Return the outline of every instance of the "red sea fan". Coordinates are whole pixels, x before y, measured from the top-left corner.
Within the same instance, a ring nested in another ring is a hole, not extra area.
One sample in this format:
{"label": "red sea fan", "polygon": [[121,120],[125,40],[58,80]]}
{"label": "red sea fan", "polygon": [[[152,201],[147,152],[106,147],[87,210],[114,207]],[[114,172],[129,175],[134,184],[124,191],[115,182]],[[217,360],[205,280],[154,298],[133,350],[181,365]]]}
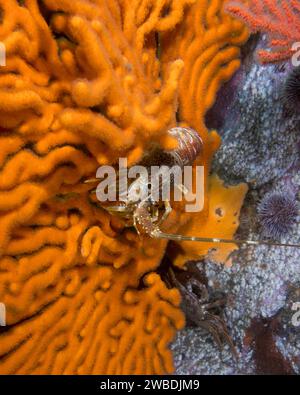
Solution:
{"label": "red sea fan", "polygon": [[262,32],[268,35],[270,50],[260,50],[258,54],[262,63],[268,63],[280,61],[288,59],[300,48],[300,0],[239,0],[237,1],[228,1],[225,8],[227,12],[241,19],[248,25],[252,32]]}

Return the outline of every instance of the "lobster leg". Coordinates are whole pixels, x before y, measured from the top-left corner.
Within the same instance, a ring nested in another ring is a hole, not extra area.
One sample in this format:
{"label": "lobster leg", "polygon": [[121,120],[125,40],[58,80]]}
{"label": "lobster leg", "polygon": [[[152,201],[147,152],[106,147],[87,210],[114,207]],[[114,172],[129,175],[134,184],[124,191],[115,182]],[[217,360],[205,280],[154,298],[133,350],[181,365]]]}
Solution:
{"label": "lobster leg", "polygon": [[173,210],[170,204],[169,200],[165,200],[167,201],[164,201],[164,205],[165,209],[164,213],[159,221],[157,225],[158,227],[167,219],[169,215],[172,211]]}

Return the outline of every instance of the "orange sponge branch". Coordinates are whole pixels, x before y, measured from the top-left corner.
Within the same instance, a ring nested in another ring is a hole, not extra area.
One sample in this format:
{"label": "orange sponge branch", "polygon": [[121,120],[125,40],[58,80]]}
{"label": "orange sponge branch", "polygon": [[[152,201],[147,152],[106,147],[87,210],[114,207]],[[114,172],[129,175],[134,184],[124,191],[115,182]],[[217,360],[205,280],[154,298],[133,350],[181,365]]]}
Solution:
{"label": "orange sponge branch", "polygon": [[[174,371],[169,345],[176,332],[185,325],[178,290],[168,289],[156,271],[166,251],[167,241],[143,238],[117,218],[109,214],[92,198],[87,184],[82,181],[95,175],[100,164],[115,165],[120,157],[127,157],[129,166],[138,162],[153,143],[167,149],[174,148],[174,142],[168,135],[167,130],[178,123],[188,124],[200,133],[204,143],[204,151],[198,162],[205,166],[205,209],[193,216],[185,213],[180,205],[174,205],[172,213],[163,225],[165,231],[210,236],[215,229],[215,236],[231,238],[238,225],[238,215],[246,190],[244,185],[226,189],[218,178],[209,176],[211,158],[221,142],[217,132],[207,130],[204,120],[206,112],[212,105],[220,85],[232,76],[239,66],[239,48],[248,36],[245,26],[223,12],[223,0],[0,0],[0,39],[7,47],[7,65],[0,69],[0,301],[6,305],[8,327],[0,335],[0,374],[160,374]],[[195,250],[185,243],[173,263],[182,266],[191,255],[205,256],[212,246],[206,243]],[[217,250],[216,259],[224,262],[236,245]],[[221,220],[215,214],[221,207],[223,215]]]}

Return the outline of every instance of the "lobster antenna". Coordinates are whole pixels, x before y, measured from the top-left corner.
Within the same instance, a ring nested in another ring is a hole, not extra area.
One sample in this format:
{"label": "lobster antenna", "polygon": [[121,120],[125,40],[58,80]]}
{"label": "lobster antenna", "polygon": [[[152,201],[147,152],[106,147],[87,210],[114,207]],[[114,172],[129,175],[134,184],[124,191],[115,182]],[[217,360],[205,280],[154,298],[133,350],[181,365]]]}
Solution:
{"label": "lobster antenna", "polygon": [[94,178],[92,179],[87,179],[83,181],[84,184],[97,183],[99,182],[99,179]]}
{"label": "lobster antenna", "polygon": [[211,238],[197,237],[180,235],[174,234],[170,234],[162,232],[157,229],[151,232],[151,237],[155,238],[171,240],[176,241],[182,241],[205,242],[210,242],[224,244],[251,245],[261,245],[272,246],[285,247],[300,248],[300,244],[295,244],[283,243],[271,241],[263,240],[264,241],[244,240],[225,239],[221,238]]}

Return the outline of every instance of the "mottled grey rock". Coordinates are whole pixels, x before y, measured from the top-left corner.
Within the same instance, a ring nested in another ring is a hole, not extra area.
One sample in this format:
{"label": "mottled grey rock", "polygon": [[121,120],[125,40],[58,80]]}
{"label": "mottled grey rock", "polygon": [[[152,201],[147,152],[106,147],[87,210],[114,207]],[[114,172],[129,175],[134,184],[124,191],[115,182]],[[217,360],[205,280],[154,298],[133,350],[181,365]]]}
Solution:
{"label": "mottled grey rock", "polygon": [[[291,318],[291,307],[287,305],[288,289],[293,285],[298,286],[300,278],[300,249],[261,246],[257,247],[243,247],[233,254],[233,266],[228,268],[206,260],[206,273],[211,287],[223,291],[227,294],[230,301],[225,311],[226,322],[237,348],[240,358],[237,364],[227,346],[221,354],[210,336],[201,330],[189,328],[179,333],[173,347],[175,355],[176,370],[177,374],[253,374],[255,370],[251,352],[247,351],[243,344],[245,332],[250,325],[253,318],[265,317],[269,318],[286,308]],[[300,357],[300,332],[295,332],[291,319],[285,323],[285,332],[282,338],[277,339],[279,349],[284,350],[283,355],[291,362],[296,373],[300,374],[300,359],[298,366],[294,361]],[[256,206],[259,196],[255,190],[250,195],[247,200],[248,207],[243,210],[238,237],[257,239],[261,237],[259,228],[254,218],[249,216],[249,205]],[[300,221],[294,226],[293,232],[282,241],[300,243]],[[292,180],[299,182],[299,177],[296,173]],[[282,188],[279,181],[277,188]]]}
{"label": "mottled grey rock", "polygon": [[[214,114],[219,113],[221,121],[220,131],[223,137],[223,145],[216,157],[214,168],[227,182],[245,181],[249,183],[250,189],[242,211],[240,228],[236,237],[258,240],[263,237],[261,228],[257,218],[256,209],[261,198],[269,191],[276,191],[292,193],[299,198],[300,183],[299,150],[297,143],[300,137],[298,117],[286,117],[279,98],[279,92],[288,72],[289,66],[279,70],[274,66],[262,66],[256,63],[252,55],[248,54],[239,73],[231,83],[234,89],[231,103],[228,98],[232,92],[229,86],[225,87],[222,98],[209,116],[213,127]],[[211,336],[199,329],[187,328],[178,334],[173,346],[177,374],[253,374],[255,370],[255,363],[252,350],[246,349],[244,345],[245,334],[253,319],[262,317],[269,318],[279,313],[282,318],[282,329],[276,339],[276,344],[283,355],[291,364],[296,373],[300,375],[300,329],[296,330],[292,323],[292,315],[289,295],[291,287],[300,287],[300,249],[260,246],[258,247],[243,247],[233,254],[233,267],[227,268],[206,260],[206,272],[211,288],[224,291],[228,296],[229,302],[225,311],[226,322],[237,348],[240,359],[236,363],[228,346],[220,353]],[[300,243],[300,215],[290,234],[282,242]]]}
{"label": "mottled grey rock", "polygon": [[234,358],[230,350],[229,346],[225,345],[223,350],[219,350],[216,344],[213,342],[212,337],[202,330],[200,329],[185,329],[178,334],[175,342],[172,346],[172,350],[174,355],[176,370],[176,374],[181,375],[221,375],[244,374],[251,374],[254,372],[254,368],[250,352],[243,356],[242,360],[242,364]]}
{"label": "mottled grey rock", "polygon": [[253,55],[249,55],[246,59],[244,64],[227,88],[219,93],[224,96],[221,101],[217,103],[213,111],[220,111],[226,114],[221,126],[218,130],[223,139],[223,143],[215,158],[214,169],[225,179],[231,181],[245,181],[257,187],[283,176],[289,168],[298,158],[299,153],[297,143],[300,139],[300,119],[298,114],[288,115],[280,98],[286,78],[292,66],[288,65],[277,66],[271,65],[262,66],[254,61]]}

